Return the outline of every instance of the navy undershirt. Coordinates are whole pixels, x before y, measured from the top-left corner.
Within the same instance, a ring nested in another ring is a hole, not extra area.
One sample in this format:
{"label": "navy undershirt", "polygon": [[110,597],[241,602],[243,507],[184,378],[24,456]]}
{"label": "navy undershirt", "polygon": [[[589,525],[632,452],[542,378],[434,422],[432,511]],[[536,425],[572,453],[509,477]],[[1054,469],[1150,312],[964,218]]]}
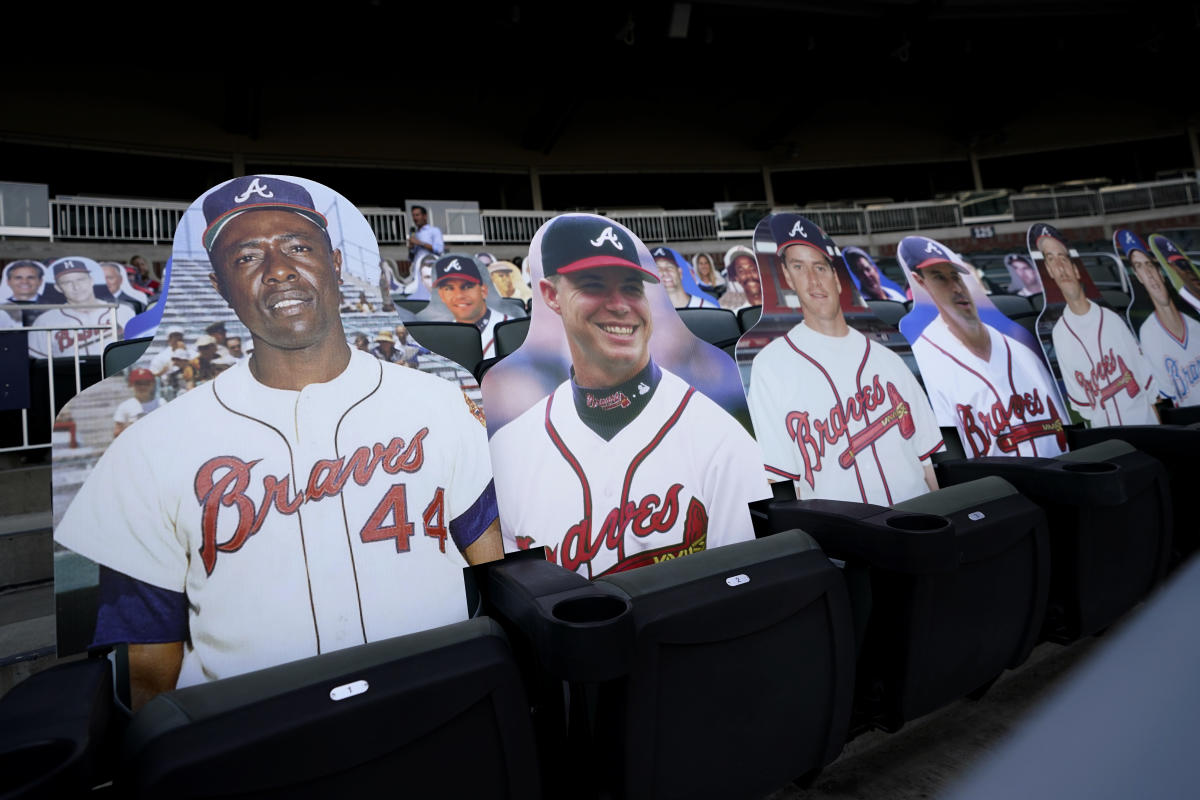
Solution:
{"label": "navy undershirt", "polygon": [[580,387],[575,381],[572,369],[571,384],[575,408],[584,424],[608,442],[639,415],[650,400],[661,379],[661,371],[651,359],[645,367],[630,379],[614,387],[599,389]]}

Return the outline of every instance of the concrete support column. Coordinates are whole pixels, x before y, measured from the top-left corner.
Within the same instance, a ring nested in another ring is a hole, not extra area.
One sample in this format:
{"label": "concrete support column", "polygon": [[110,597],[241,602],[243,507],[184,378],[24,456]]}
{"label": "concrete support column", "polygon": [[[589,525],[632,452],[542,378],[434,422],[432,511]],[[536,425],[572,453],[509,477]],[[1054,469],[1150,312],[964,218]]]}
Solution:
{"label": "concrete support column", "polygon": [[762,166],[762,176],[764,188],[764,197],[769,208],[775,208],[775,201],[771,177],[771,171],[767,166]]}
{"label": "concrete support column", "polygon": [[543,203],[540,184],[540,178],[539,173],[536,167],[530,167],[529,173],[531,184],[531,191],[533,210],[543,210]]}

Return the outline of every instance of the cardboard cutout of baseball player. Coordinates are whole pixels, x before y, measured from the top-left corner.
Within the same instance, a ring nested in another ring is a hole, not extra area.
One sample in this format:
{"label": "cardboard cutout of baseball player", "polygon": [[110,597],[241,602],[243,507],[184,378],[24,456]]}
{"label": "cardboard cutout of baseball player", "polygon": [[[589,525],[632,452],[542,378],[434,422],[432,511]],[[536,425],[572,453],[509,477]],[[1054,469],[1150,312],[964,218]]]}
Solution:
{"label": "cardboard cutout of baseball player", "polygon": [[[458,384],[350,349],[338,304],[344,249],[352,243],[378,264],[377,245],[361,234],[366,222],[345,199],[318,184],[296,178],[256,174],[217,185],[192,205],[205,225],[181,224],[176,236],[168,326],[184,317],[190,339],[211,319],[197,319],[197,309],[206,307],[252,345],[252,355],[127,424],[111,442],[84,413],[99,403],[85,399],[127,397],[126,377],[113,377],[87,391],[71,405],[87,454],[55,447],[55,541],[74,552],[67,576],[80,573],[79,555],[100,565],[94,646],[128,643],[133,705],[157,693],[467,618],[463,566],[498,557],[502,551],[482,414]],[[78,491],[63,486],[102,451]],[[157,354],[153,346],[129,375],[135,385]],[[379,325],[380,315],[356,315],[355,323]],[[97,416],[113,425],[111,405]],[[323,213],[332,203],[341,219]],[[444,360],[437,371],[456,370]]]}
{"label": "cardboard cutout of baseball player", "polygon": [[864,299],[872,300],[892,300],[904,303],[908,298],[903,289],[886,276],[867,252],[857,247],[846,247],[841,254],[855,286]]}
{"label": "cardboard cutout of baseball player", "polygon": [[532,299],[532,290],[524,281],[519,267],[510,261],[500,260],[494,260],[486,265],[489,279],[490,279],[498,295],[503,298],[510,298],[526,303]]}
{"label": "cardboard cutout of baseball player", "polygon": [[702,252],[692,256],[690,263],[700,291],[718,299],[724,294],[727,288],[727,283],[726,279],[710,254]]}
{"label": "cardboard cutout of baseball player", "polygon": [[495,356],[494,329],[498,323],[527,315],[513,303],[503,303],[492,282],[484,278],[484,270],[473,256],[463,253],[446,253],[434,262],[432,277],[432,293],[429,304],[416,315],[417,321],[450,321],[473,325],[479,330],[484,359]]}
{"label": "cardboard cutout of baseball player", "polygon": [[651,252],[628,229],[602,216],[571,213],[554,218],[541,227],[531,242],[530,261],[537,290],[529,333],[523,345],[484,375],[492,459],[506,551],[545,547],[549,559],[590,579],[754,537],[747,503],[770,495],[757,442],[732,413],[748,418],[736,366],[726,354],[689,334],[662,288]]}
{"label": "cardboard cutout of baseball player", "polygon": [[1154,405],[1159,393],[1151,365],[1143,355],[1123,316],[1099,305],[1100,294],[1077,252],[1057,229],[1047,223],[1035,223],[1027,231],[1027,246],[1044,288],[1044,303],[1038,319],[1037,330],[1048,362],[1056,368],[1072,408],[1093,427],[1157,424],[1159,420]]}
{"label": "cardboard cutout of baseball player", "polygon": [[1155,257],[1147,243],[1131,230],[1120,229],[1114,232],[1114,247],[1118,255],[1123,257],[1133,277],[1131,284],[1132,301],[1127,312],[1129,323],[1137,333],[1142,352],[1153,369],[1160,395],[1168,398],[1177,406],[1200,405],[1200,322],[1195,309],[1184,301],[1164,273],[1167,269]]}
{"label": "cardboard cutout of baseball player", "polygon": [[736,312],[744,308],[763,304],[762,291],[754,251],[744,245],[734,245],[725,253],[724,260],[726,268],[727,290],[720,299],[720,306]]}
{"label": "cardboard cutout of baseball player", "polygon": [[748,403],[769,481],[790,481],[801,499],[829,499],[890,505],[937,488],[930,457],[943,446],[941,433],[925,394],[904,361],[885,344],[889,334],[861,299],[837,245],[815,223],[797,213],[772,214],[759,222],[755,234],[764,295],[763,317],[738,341],[738,360],[748,378]]}
{"label": "cardboard cutout of baseball player", "polygon": [[56,288],[65,299],[65,306],[47,310],[37,315],[32,322],[33,327],[48,330],[30,332],[29,357],[36,358],[102,355],[106,345],[123,337],[124,327],[135,315],[131,308],[114,300],[102,300],[97,295],[97,291],[107,296],[104,273],[99,264],[90,258],[71,256],[53,261],[47,267]]}
{"label": "cardboard cutout of baseball player", "polygon": [[689,264],[678,252],[671,248],[663,246],[659,246],[652,249],[652,255],[658,268],[661,284],[676,308],[718,308],[718,303],[714,298],[701,292],[695,281]]}
{"label": "cardboard cutout of baseball player", "polygon": [[1025,254],[1011,253],[1004,256],[1003,262],[1010,277],[1010,282],[1006,290],[1009,294],[1016,294],[1023,297],[1031,297],[1042,293],[1043,289],[1041,277],[1031,257]]}
{"label": "cardboard cutout of baseball player", "polygon": [[1051,457],[1066,452],[1065,406],[1037,339],[994,307],[977,278],[947,246],[924,236],[908,236],[900,242],[897,255],[913,293],[914,309],[900,321],[900,330],[910,342],[939,426],[956,428],[968,457],[1015,455]]}
{"label": "cardboard cutout of baseball player", "polygon": [[1181,298],[1196,311],[1200,312],[1200,270],[1180,248],[1166,236],[1155,232],[1149,238],[1148,242],[1152,251],[1168,276],[1171,283]]}

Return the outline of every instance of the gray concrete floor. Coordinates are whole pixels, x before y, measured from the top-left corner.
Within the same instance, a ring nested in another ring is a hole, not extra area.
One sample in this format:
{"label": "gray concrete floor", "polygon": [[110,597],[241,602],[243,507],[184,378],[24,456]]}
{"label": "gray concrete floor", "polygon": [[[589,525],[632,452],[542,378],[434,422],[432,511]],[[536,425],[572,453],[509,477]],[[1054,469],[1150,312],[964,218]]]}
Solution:
{"label": "gray concrete floor", "polygon": [[914,800],[934,798],[1020,724],[1021,719],[1091,652],[1100,640],[1087,638],[1068,647],[1046,643],[1039,645],[1024,665],[1003,675],[979,701],[961,700],[906,725],[894,734],[875,732],[864,734],[847,744],[841,756],[825,769],[807,790],[792,785],[772,793],[767,800]]}

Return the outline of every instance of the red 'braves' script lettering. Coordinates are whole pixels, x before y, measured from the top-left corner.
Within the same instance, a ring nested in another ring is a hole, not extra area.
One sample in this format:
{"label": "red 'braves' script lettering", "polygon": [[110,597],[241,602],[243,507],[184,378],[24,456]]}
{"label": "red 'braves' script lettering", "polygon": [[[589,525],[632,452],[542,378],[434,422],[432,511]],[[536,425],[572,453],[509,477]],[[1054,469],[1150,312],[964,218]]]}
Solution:
{"label": "red 'braves' script lettering", "polygon": [[[986,455],[994,438],[1000,440],[1000,448],[1006,452],[1013,452],[1021,442],[1044,436],[1055,436],[1063,450],[1066,446],[1065,435],[1061,421],[1052,401],[1048,402],[1050,419],[1037,423],[1025,424],[1029,418],[1043,415],[1048,412],[1038,390],[1034,389],[1032,393],[1012,394],[1007,403],[997,400],[988,410],[976,412],[972,405],[956,404],[960,427],[975,457]],[[1021,424],[1013,425],[1014,420]]]}
{"label": "red 'braves' script lettering", "polygon": [[673,527],[679,514],[679,495],[683,484],[675,483],[667,491],[664,499],[653,493],[645,496],[639,502],[627,501],[622,508],[614,508],[608,512],[595,538],[591,538],[592,518],[585,517],[567,530],[560,549],[562,567],[574,571],[582,564],[591,562],[603,547],[617,551],[620,557],[623,553],[623,536],[627,527],[637,536],[644,537],[657,532],[665,532]]}
{"label": "red 'braves' script lettering", "polygon": [[1123,391],[1131,398],[1136,397],[1140,388],[1121,356],[1115,356],[1112,347],[1093,367],[1089,375],[1085,375],[1081,370],[1076,370],[1074,374],[1075,379],[1083,388],[1087,398],[1086,406],[1103,408],[1105,403]]}
{"label": "red 'braves' script lettering", "polygon": [[59,330],[54,335],[54,339],[59,352],[67,352],[71,350],[76,341],[82,349],[93,341],[103,338],[108,329],[78,330]]}
{"label": "red 'braves' script lettering", "polygon": [[[402,437],[395,437],[386,445],[381,443],[357,448],[349,457],[318,461],[313,465],[305,488],[289,498],[290,476],[263,475],[263,497],[257,508],[254,500],[246,495],[253,469],[261,460],[245,461],[233,456],[219,456],[208,460],[197,470],[194,487],[202,511],[201,523],[202,541],[200,553],[207,574],[212,575],[218,552],[234,552],[241,548],[249,537],[260,529],[272,507],[281,514],[292,515],[304,503],[338,495],[351,477],[359,486],[366,486],[380,467],[386,474],[415,473],[423,466],[423,443],[429,428],[423,428],[406,444]],[[236,510],[236,522],[233,533],[223,542],[216,542],[219,515],[222,507]]]}
{"label": "red 'braves' script lettering", "polygon": [[[893,427],[898,427],[905,440],[911,438],[915,431],[909,405],[892,382],[888,380],[885,391],[877,374],[869,386],[862,386],[841,405],[833,405],[825,419],[811,419],[808,411],[792,411],[785,417],[785,425],[788,435],[800,450],[804,463],[803,478],[811,488],[815,488],[814,472],[820,472],[827,446],[836,446],[844,436],[849,446],[838,459],[843,468],[849,469],[857,453],[862,452]],[[869,412],[881,407],[886,397],[891,405],[882,415],[855,434],[849,434],[850,423],[865,420]]]}

